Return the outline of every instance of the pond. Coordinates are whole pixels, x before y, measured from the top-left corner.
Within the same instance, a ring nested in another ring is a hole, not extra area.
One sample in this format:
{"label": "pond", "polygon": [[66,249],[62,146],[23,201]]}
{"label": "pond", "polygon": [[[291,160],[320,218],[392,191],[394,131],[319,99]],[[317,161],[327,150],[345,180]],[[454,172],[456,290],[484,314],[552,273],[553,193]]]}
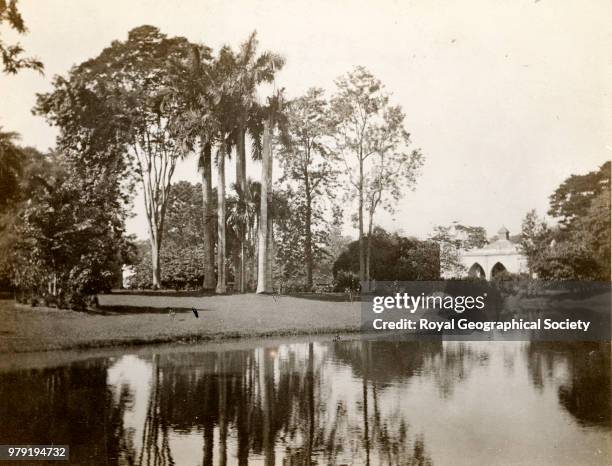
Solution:
{"label": "pond", "polygon": [[154,348],[102,356],[82,357],[67,363],[0,372],[0,444],[69,444],[71,464],[180,465],[210,465],[257,464],[267,465],[338,464],[443,464],[610,464],[610,344],[501,342],[397,342],[354,339],[337,341],[264,341],[241,347]]}

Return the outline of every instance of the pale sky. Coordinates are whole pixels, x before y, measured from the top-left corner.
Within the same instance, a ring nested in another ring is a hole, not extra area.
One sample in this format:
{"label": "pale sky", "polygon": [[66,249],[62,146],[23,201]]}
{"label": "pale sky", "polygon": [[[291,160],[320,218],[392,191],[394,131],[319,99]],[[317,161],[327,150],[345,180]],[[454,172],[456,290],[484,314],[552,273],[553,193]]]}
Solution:
{"label": "pale sky", "polygon": [[[19,0],[19,6],[31,33],[19,38],[29,54],[37,56],[45,63],[45,77],[24,70],[15,76],[0,75],[0,127],[21,133],[22,143],[44,150],[53,146],[56,131],[30,112],[37,92],[49,91],[52,75],[65,74],[72,65],[95,56],[114,39],[125,40],[130,28],[150,23],[170,35],[181,35],[217,49],[226,42],[235,47],[257,29],[261,47],[282,53],[288,62],[276,81],[292,98],[313,85],[332,91],[334,79],[358,64],[369,68],[386,86],[394,102],[402,105],[415,148],[420,146],[426,159],[415,191],[407,194],[394,217],[379,215],[377,223],[391,230],[401,229],[404,234],[426,237],[435,225],[456,221],[485,227],[491,236],[503,223],[513,234],[520,230],[521,219],[531,207],[546,212],[550,193],[570,174],[592,171],[612,156],[612,103],[609,92],[612,79],[611,1],[603,0],[403,0],[233,1],[89,0]],[[141,197],[135,199],[136,217],[128,222],[129,231],[147,237]],[[176,180],[199,181],[194,157],[179,164]],[[249,176],[259,180],[259,165],[250,164]],[[0,32],[5,39],[14,39],[4,26]],[[234,180],[233,162],[226,176]]]}

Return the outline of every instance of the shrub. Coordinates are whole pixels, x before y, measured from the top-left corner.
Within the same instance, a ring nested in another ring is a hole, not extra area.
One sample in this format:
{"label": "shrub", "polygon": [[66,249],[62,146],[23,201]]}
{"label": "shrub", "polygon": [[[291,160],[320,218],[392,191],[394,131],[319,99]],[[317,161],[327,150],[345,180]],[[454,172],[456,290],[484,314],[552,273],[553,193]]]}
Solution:
{"label": "shrub", "polygon": [[338,270],[334,278],[334,290],[338,292],[343,292],[348,289],[352,291],[358,291],[360,287],[358,276],[354,273],[350,271]]}

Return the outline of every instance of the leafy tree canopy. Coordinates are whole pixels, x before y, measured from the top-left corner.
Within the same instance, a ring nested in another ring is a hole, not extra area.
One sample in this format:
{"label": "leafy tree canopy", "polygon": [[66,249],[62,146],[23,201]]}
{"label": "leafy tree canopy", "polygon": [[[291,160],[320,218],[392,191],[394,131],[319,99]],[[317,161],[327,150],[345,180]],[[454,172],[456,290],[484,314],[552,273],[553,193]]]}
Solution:
{"label": "leafy tree canopy", "polygon": [[600,166],[599,170],[590,172],[584,175],[572,175],[561,184],[550,197],[550,208],[547,214],[559,219],[560,223],[563,227],[569,227],[574,220],[583,215],[592,203],[602,192],[610,189],[611,169],[611,162],[609,161]]}
{"label": "leafy tree canopy", "polygon": [[430,240],[439,245],[440,254],[440,262],[441,272],[447,276],[460,276],[465,272],[465,268],[462,264],[460,258],[461,251],[465,251],[482,247],[487,244],[486,233],[484,227],[470,226],[465,226],[456,222],[449,226],[436,226]]}
{"label": "leafy tree canopy", "polygon": [[[372,251],[370,271],[372,279],[388,281],[438,280],[440,271],[439,254],[439,246],[432,241],[421,241],[414,238],[404,237],[396,233],[390,233],[377,226],[369,239],[372,243]],[[359,246],[358,241],[353,241],[334,263],[334,276],[340,271],[349,271],[357,274],[359,269],[358,250]]]}
{"label": "leafy tree canopy", "polygon": [[130,260],[130,243],[124,232],[124,223],[127,212],[123,205],[117,202],[116,187],[112,179],[105,177],[103,171],[93,165],[83,166],[60,154],[42,155],[30,150],[29,163],[21,180],[21,198],[3,218],[2,253],[2,268],[17,289],[40,296],[49,294],[59,301],[76,306],[82,305],[84,296],[110,289],[118,281],[121,264]]}
{"label": "leafy tree canopy", "polygon": [[606,162],[599,170],[583,175],[572,175],[560,185],[550,199],[550,214],[560,219],[558,227],[549,227],[544,219],[538,217],[535,211],[530,211],[523,220],[521,245],[521,249],[527,257],[530,270],[543,279],[599,280],[610,281],[611,208],[610,197],[610,162]]}
{"label": "leafy tree canopy", "polygon": [[[15,74],[22,69],[32,69],[42,73],[44,67],[42,62],[35,58],[23,56],[24,49],[19,43],[13,44],[6,44],[0,36],[0,54],[2,57],[4,74]],[[8,24],[8,27],[21,34],[27,33],[27,28],[20,12],[17,7],[17,0],[0,0],[0,27],[3,23]]]}

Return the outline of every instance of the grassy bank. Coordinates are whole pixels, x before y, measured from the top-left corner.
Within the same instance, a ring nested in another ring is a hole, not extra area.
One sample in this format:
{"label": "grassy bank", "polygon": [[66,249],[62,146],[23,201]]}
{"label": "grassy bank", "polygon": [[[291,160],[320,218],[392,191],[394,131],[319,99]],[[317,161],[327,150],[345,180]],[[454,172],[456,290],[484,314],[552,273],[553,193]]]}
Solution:
{"label": "grassy bank", "polygon": [[[282,335],[315,334],[358,331],[360,322],[360,303],[326,301],[283,296],[240,295],[203,297],[115,295],[100,295],[100,312],[80,312],[50,308],[19,305],[10,300],[0,300],[0,353],[10,353],[78,348],[79,349],[175,342],[190,343],[241,337],[260,337]],[[198,309],[198,319],[190,308]]]}

